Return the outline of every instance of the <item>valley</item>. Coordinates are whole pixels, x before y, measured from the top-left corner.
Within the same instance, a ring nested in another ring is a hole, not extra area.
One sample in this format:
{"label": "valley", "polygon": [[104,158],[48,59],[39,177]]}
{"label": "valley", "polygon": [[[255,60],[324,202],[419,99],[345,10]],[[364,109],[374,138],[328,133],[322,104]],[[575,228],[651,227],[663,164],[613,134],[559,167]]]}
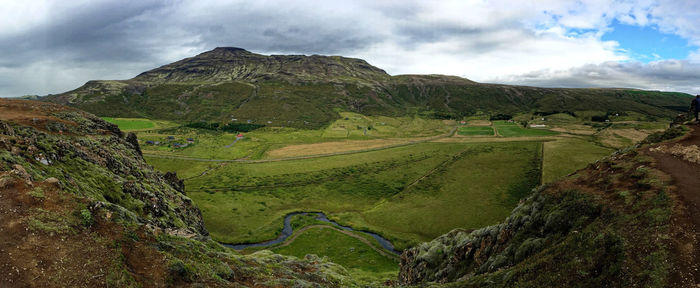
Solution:
{"label": "valley", "polygon": [[[222,47],[144,72],[129,80],[96,80],[70,91],[30,100],[0,100],[0,183],[3,191],[3,228],[15,231],[13,242],[32,243],[22,239],[99,239],[99,252],[110,255],[109,276],[99,281],[104,266],[91,266],[92,280],[71,272],[50,278],[111,286],[318,287],[360,287],[430,285],[438,287],[534,287],[559,286],[664,287],[682,277],[689,284],[694,272],[673,261],[679,249],[694,250],[684,198],[678,198],[672,179],[654,165],[674,162],[664,155],[645,156],[646,150],[694,158],[692,146],[668,148],[655,143],[675,141],[693,128],[682,124],[689,94],[617,88],[547,88],[479,83],[464,78],[441,75],[391,75],[361,59],[336,56],[262,55],[231,47]],[[24,274],[14,269],[0,281],[23,281]],[[60,269],[58,254],[45,253],[53,269]],[[70,248],[75,262],[80,246],[55,245],[52,249]],[[6,246],[18,255],[27,255],[28,247]],[[32,265],[12,258],[0,265]],[[17,223],[10,221],[15,210],[23,214]],[[676,235],[691,245],[683,246],[674,240]],[[694,263],[692,256],[683,256],[684,263]],[[686,178],[690,173],[671,172]]]}
{"label": "valley", "polygon": [[[351,112],[340,112],[341,118],[321,129],[302,129],[290,127],[265,127],[247,132],[230,132],[193,128],[159,119],[162,128],[146,129],[134,128],[109,118],[125,130],[136,132],[146,161],[163,172],[174,171],[184,180],[187,195],[200,207],[206,227],[216,242],[233,244],[262,242],[276,238],[282,233],[285,216],[295,212],[323,212],[332,220],[356,230],[371,231],[390,241],[397,251],[407,249],[457,228],[470,230],[498,223],[507,217],[520,200],[538,185],[555,181],[640,139],[636,137],[661,130],[668,123],[622,119],[598,123],[566,114],[549,116],[519,115],[519,121],[472,119],[461,121],[411,117],[369,116]],[[286,255],[303,256],[307,254],[326,256],[350,269],[352,275],[370,282],[394,278],[398,272],[398,261],[372,237],[357,231],[346,231],[310,216],[298,215],[291,219],[294,229],[284,241],[271,246],[245,248],[244,253],[267,249]],[[547,128],[523,127],[522,120]],[[189,143],[183,147],[174,146],[181,143]]]}

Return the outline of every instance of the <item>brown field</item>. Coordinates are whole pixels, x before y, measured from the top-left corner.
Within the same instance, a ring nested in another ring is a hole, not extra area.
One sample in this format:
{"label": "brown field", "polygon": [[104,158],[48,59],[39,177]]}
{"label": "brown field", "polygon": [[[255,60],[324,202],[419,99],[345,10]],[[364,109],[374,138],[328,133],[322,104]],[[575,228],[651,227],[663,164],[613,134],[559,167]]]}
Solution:
{"label": "brown field", "polygon": [[409,143],[415,141],[419,141],[425,138],[407,138],[403,139],[386,139],[364,140],[353,140],[326,142],[321,143],[305,144],[291,145],[276,149],[270,151],[266,154],[268,158],[283,158],[327,154],[339,153],[362,150],[379,148],[396,145]]}
{"label": "brown field", "polygon": [[581,135],[592,135],[597,132],[596,131],[596,130],[588,126],[584,125],[569,125],[562,127],[558,127],[550,129],[550,130],[558,132],[565,133]]}
{"label": "brown field", "polygon": [[471,120],[466,123],[471,126],[491,126],[492,123],[490,121],[486,120]]}
{"label": "brown field", "polygon": [[631,140],[636,143],[646,138],[652,131],[642,131],[630,128],[626,128],[628,129],[613,129],[612,132],[617,135]]}

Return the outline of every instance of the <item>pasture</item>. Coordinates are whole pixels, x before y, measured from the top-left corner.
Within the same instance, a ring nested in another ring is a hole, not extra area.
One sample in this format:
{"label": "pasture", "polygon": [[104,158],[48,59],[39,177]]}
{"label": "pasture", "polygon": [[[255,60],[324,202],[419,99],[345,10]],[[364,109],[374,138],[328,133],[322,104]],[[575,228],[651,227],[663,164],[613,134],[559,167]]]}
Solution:
{"label": "pasture", "polygon": [[[386,147],[424,140],[448,133],[452,128],[440,120],[411,117],[401,117],[395,118],[380,116],[368,116],[347,112],[341,112],[342,118],[332,123],[329,127],[319,130],[312,130],[284,127],[267,127],[245,133],[243,138],[237,140],[237,133],[230,133],[182,127],[140,132],[138,136],[140,140],[158,142],[160,145],[142,145],[143,153],[164,156],[186,157],[206,159],[223,159],[228,160],[243,159],[256,160],[306,156],[331,153],[341,153]],[[183,148],[173,147],[172,143],[185,143],[188,138],[194,140]],[[167,139],[168,135],[175,139]]]}
{"label": "pasture", "polygon": [[[541,182],[552,182],[609,154],[616,148],[631,144],[664,124],[627,120],[611,123],[588,123],[567,114],[550,115],[545,121],[537,120],[556,130],[523,128],[519,123],[471,119],[468,125],[455,127],[455,123],[432,119],[373,117],[341,111],[342,118],[319,130],[309,130],[285,127],[266,127],[246,133],[238,140],[235,133],[178,127],[139,130],[140,141],[161,141],[160,145],[141,145],[147,161],[161,171],[177,171],[180,178],[185,179],[187,194],[202,211],[205,224],[214,240],[229,243],[253,243],[276,238],[282,228],[282,220],[287,213],[301,211],[321,211],[340,224],[377,233],[388,239],[400,250],[428,241],[455,228],[474,229],[499,222],[508,215],[517,202]],[[301,256],[311,253],[323,256],[348,268],[354,276],[372,282],[396,277],[397,262],[373,249],[376,240],[359,232],[354,236],[329,228],[319,228],[317,220],[295,217],[291,225],[302,231],[289,243],[268,248],[278,253]],[[188,138],[194,139],[186,148],[176,148],[171,144],[183,142]],[[458,137],[445,137],[456,128]],[[189,157],[201,160],[175,159],[166,157]]]}
{"label": "pasture", "polygon": [[524,128],[517,124],[504,121],[494,121],[493,124],[497,131],[498,135],[505,137],[533,137],[552,136],[559,134],[556,132],[543,129],[528,128]]}
{"label": "pasture", "polygon": [[464,136],[494,136],[494,131],[492,127],[486,126],[461,126],[458,130],[458,134]]}
{"label": "pasture", "polygon": [[276,253],[295,256],[301,258],[308,254],[314,254],[327,257],[333,262],[339,264],[348,269],[351,274],[364,282],[376,282],[385,279],[391,279],[396,278],[398,271],[398,261],[380,254],[365,243],[357,239],[342,233],[332,228],[313,228],[303,232],[289,245],[270,249]]}
{"label": "pasture", "polygon": [[102,117],[102,119],[106,121],[117,125],[121,130],[126,132],[135,131],[139,131],[153,129],[160,129],[174,127],[179,124],[169,121],[161,120],[153,120],[142,118],[124,118]]}
{"label": "pasture", "polygon": [[519,142],[514,143],[424,143],[370,152],[319,158],[260,163],[228,163],[202,176],[189,179],[186,183],[188,194],[199,206],[212,236],[217,240],[229,243],[256,242],[274,238],[281,229],[283,216],[294,211],[322,211],[342,224],[377,232],[394,241],[400,250],[458,227],[474,227],[496,222],[505,217],[521,197],[539,182],[540,142]]}

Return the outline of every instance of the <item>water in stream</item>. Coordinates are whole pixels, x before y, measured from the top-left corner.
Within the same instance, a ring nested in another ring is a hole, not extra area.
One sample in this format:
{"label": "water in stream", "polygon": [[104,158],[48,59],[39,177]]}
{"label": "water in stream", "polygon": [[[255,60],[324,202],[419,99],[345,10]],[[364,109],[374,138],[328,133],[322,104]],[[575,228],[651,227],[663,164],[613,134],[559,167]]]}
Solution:
{"label": "water in stream", "polygon": [[281,234],[275,239],[256,243],[236,244],[222,244],[228,247],[238,250],[253,247],[266,247],[282,243],[290,236],[293,234],[293,229],[291,226],[291,217],[300,214],[316,214],[316,218],[317,220],[329,223],[336,227],[344,230],[362,233],[369,235],[378,241],[379,244],[385,249],[399,256],[400,252],[395,250],[391,242],[379,235],[371,232],[359,230],[355,230],[350,227],[341,225],[336,222],[329,219],[327,217],[323,212],[294,212],[286,215],[284,219],[284,226]]}

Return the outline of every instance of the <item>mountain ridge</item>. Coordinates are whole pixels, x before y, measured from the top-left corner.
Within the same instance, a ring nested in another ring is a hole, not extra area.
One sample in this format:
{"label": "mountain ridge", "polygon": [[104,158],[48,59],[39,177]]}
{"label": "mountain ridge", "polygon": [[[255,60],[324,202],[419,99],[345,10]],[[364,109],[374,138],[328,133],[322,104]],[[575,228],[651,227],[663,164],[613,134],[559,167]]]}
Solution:
{"label": "mountain ridge", "polygon": [[455,119],[478,114],[493,115],[572,113],[590,111],[602,115],[632,112],[656,118],[671,118],[684,109],[691,96],[683,93],[651,91],[620,88],[550,88],[478,83],[461,77],[441,75],[391,75],[361,59],[337,56],[269,55],[256,54],[240,48],[220,47],[210,51],[144,72],[129,80],[93,80],[74,90],[41,98],[45,101],[74,106],[101,116],[120,117],[140,117],[171,120],[229,122],[235,119],[256,123],[307,128],[322,127],[339,118],[337,111],[350,111],[370,115],[398,116],[413,115]]}

